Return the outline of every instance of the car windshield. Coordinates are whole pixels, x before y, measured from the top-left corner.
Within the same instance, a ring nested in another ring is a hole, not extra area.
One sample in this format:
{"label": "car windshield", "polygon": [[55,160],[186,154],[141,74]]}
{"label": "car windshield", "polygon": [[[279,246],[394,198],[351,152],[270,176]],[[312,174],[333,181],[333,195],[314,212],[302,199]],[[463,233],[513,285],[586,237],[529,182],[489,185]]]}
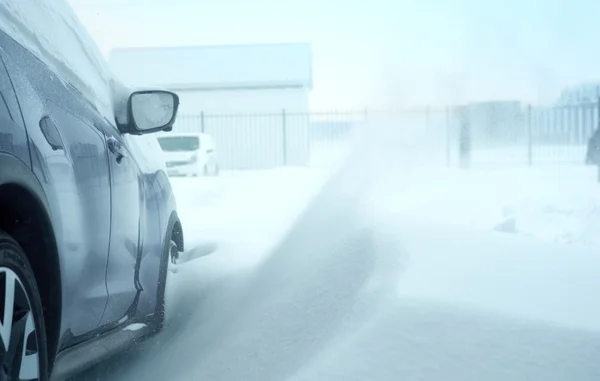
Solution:
{"label": "car windshield", "polygon": [[200,143],[198,137],[194,136],[181,136],[175,137],[163,137],[157,138],[163,152],[193,151],[198,150]]}

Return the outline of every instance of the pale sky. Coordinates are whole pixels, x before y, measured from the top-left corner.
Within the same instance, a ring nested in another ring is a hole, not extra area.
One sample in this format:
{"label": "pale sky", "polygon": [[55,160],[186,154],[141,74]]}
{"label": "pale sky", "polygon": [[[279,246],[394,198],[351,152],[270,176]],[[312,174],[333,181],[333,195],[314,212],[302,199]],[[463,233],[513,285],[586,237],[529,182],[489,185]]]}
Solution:
{"label": "pale sky", "polygon": [[402,0],[144,0],[69,0],[104,53],[115,47],[142,46],[167,46],[299,42],[310,42],[313,52],[314,89],[311,94],[311,106],[319,109],[338,108],[388,107],[410,104],[440,104],[493,99],[549,102],[554,100],[564,87],[600,79],[600,65],[596,42],[600,34],[600,2],[591,0]]}

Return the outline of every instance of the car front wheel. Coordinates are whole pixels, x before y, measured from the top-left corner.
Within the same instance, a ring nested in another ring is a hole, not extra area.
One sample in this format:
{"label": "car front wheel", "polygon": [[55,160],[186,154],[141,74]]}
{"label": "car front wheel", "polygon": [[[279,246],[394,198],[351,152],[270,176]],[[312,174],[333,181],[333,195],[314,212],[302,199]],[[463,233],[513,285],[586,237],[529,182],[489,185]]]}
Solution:
{"label": "car front wheel", "polygon": [[41,300],[35,278],[27,257],[18,243],[5,232],[0,231],[0,297],[0,316],[1,320],[0,325],[0,380],[37,380],[44,381],[48,379],[47,346]]}
{"label": "car front wheel", "polygon": [[167,276],[169,264],[171,263],[175,264],[179,256],[176,243],[171,239],[173,229],[171,228],[165,240],[165,246],[163,250],[159,272],[159,277],[157,291],[157,302],[154,314],[154,320],[155,330],[158,331],[164,327],[165,319],[165,300]]}

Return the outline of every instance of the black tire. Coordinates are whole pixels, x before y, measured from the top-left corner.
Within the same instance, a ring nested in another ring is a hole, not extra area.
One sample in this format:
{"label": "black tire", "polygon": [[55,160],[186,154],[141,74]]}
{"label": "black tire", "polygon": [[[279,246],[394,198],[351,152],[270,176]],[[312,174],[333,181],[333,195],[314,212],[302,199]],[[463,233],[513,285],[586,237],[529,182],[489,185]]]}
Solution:
{"label": "black tire", "polygon": [[[17,380],[21,378],[47,381],[49,377],[48,370],[47,345],[42,305],[37,284],[32,269],[24,252],[18,243],[5,232],[0,230],[0,295],[5,296],[0,301],[0,312],[4,321],[8,318],[7,313],[10,308],[13,312],[10,337],[8,343],[8,352],[6,348],[5,338],[0,336],[0,358],[3,362],[0,366],[0,378]],[[11,288],[13,302],[11,307],[6,301],[11,299]],[[34,374],[37,367],[37,379],[30,376]],[[37,366],[34,362],[37,353]],[[6,287],[10,284],[14,285],[14,287]],[[21,373],[26,372],[30,377]]]}
{"label": "black tire", "polygon": [[216,164],[215,163],[212,167],[212,169],[207,165],[204,166],[204,175],[205,177],[212,176],[210,177],[215,177],[219,175],[219,166]]}
{"label": "black tire", "polygon": [[154,326],[155,331],[160,331],[164,326],[166,316],[165,311],[165,298],[168,269],[169,264],[171,261],[171,251],[174,244],[177,249],[176,243],[172,241],[172,228],[170,228],[165,240],[165,246],[163,249],[162,257],[159,272],[159,277],[157,291],[157,302],[154,314]]}

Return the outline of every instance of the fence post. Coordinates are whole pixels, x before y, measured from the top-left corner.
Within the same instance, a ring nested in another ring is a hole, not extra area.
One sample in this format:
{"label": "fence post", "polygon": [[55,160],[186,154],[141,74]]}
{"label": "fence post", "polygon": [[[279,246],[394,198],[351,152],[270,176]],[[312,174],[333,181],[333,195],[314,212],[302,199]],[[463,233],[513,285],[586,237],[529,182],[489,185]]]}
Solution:
{"label": "fence post", "polygon": [[471,150],[472,146],[471,137],[471,131],[469,110],[468,106],[462,106],[459,111],[460,119],[460,130],[459,147],[459,151],[460,165],[461,169],[469,169],[471,165]]}
{"label": "fence post", "polygon": [[[596,129],[600,129],[600,97],[598,97],[596,105],[597,109],[596,122],[597,122]],[[592,120],[594,116],[592,114]]]}
{"label": "fence post", "polygon": [[445,125],[446,133],[446,164],[448,168],[451,167],[451,147],[450,126],[450,109],[447,105],[446,108],[446,121]]}
{"label": "fence post", "polygon": [[532,166],[533,162],[532,151],[532,125],[531,121],[532,113],[532,108],[531,104],[528,105],[527,118],[527,122],[528,144],[528,166]]}
{"label": "fence post", "polygon": [[287,154],[287,130],[286,121],[287,123],[286,112],[284,108],[282,111],[282,150],[283,158],[282,156],[284,166],[287,166],[288,161]]}
{"label": "fence post", "polygon": [[205,122],[204,113],[202,110],[200,115],[201,129],[201,133],[205,133]]}

